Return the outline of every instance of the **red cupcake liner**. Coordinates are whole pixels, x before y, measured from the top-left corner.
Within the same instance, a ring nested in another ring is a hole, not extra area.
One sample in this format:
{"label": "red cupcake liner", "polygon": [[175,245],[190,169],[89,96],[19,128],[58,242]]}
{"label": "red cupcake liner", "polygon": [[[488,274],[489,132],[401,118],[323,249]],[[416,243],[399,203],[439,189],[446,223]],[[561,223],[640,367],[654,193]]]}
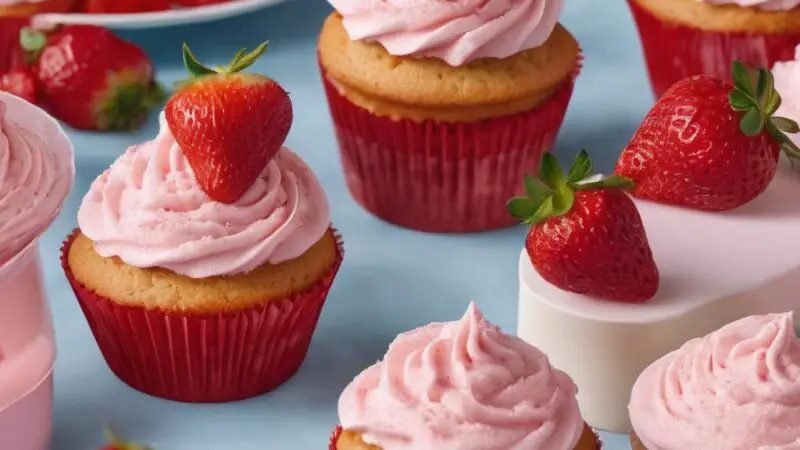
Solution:
{"label": "red cupcake liner", "polygon": [[197,403],[228,402],[254,397],[275,389],[294,375],[304,361],[323,306],[344,255],[342,240],[334,229],[338,249],[336,263],[317,283],[307,290],[279,300],[272,300],[263,305],[232,313],[208,314],[182,314],[120,305],[95,293],[76,280],[67,262],[68,251],[80,230],[76,229],[63,244],[61,251],[61,264],[109,368],[124,382],[133,388],[153,396],[176,401]]}
{"label": "red cupcake liner", "polygon": [[729,33],[709,31],[664,21],[639,4],[637,0],[628,0],[635,21],[637,25],[653,91],[657,98],[676,82],[693,75],[706,74],[725,80],[730,80],[732,63],[738,60],[749,66],[757,68],[771,68],[778,61],[794,60],[795,49],[800,43],[800,33],[792,34],[763,35],[744,33]]}
{"label": "red cupcake liner", "polygon": [[[329,450],[337,450],[337,444],[338,440],[343,432],[343,429],[341,425],[337,425],[330,438],[329,443]],[[603,445],[597,433],[586,425],[586,428],[589,429],[594,437],[595,442],[596,450],[603,450]]]}
{"label": "red cupcake liner", "polygon": [[25,55],[20,45],[20,31],[25,27],[29,25],[30,21],[28,18],[22,18],[0,17],[0,74],[4,74],[11,69],[19,66],[25,63]]}
{"label": "red cupcake liner", "polygon": [[393,119],[376,115],[346,99],[331,82],[322,67],[322,75],[337,138],[347,185],[354,199],[377,217],[403,227],[428,232],[472,232],[506,227],[519,223],[505,210],[508,199],[522,193],[522,175],[537,172],[542,154],[552,148],[566,112],[581,65],[579,60],[574,74],[548,101],[533,110],[508,116],[468,123],[420,122]]}

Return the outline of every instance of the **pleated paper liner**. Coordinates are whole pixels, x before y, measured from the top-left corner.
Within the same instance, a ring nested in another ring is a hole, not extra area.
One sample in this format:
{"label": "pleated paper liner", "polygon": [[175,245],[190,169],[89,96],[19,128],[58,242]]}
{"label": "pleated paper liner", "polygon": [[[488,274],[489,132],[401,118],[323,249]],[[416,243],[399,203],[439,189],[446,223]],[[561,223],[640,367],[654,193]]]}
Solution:
{"label": "pleated paper liner", "polygon": [[318,282],[307,290],[281,300],[272,300],[263,305],[236,312],[204,315],[174,313],[120,305],[93,292],[76,280],[68,264],[68,252],[78,232],[77,228],[62,245],[61,264],[108,366],[123,381],[135,389],[157,397],[184,402],[228,402],[254,397],[275,389],[294,375],[304,361],[324,303],[343,259],[344,251],[340,235],[334,229],[338,250],[336,262]]}
{"label": "pleated paper liner", "polygon": [[657,99],[676,82],[693,75],[706,74],[724,80],[730,80],[732,63],[738,60],[754,68],[772,68],[776,62],[794,60],[795,49],[800,43],[800,33],[792,34],[763,35],[743,33],[728,33],[711,31],[670,23],[662,20],[643,7],[635,0],[628,0],[635,21],[637,25],[653,91]]}
{"label": "pleated paper liner", "polygon": [[581,57],[571,78],[546,102],[533,110],[509,116],[468,123],[417,122],[378,116],[346,99],[330,81],[321,65],[322,76],[336,133],[347,185],[356,201],[379,218],[406,228],[432,232],[472,232],[506,227],[519,223],[506,210],[507,199],[522,193],[523,174],[537,173],[539,161],[543,153],[552,149],[565,115],[582,62]]}
{"label": "pleated paper liner", "polygon": [[0,17],[0,74],[3,74],[12,68],[19,66],[25,62],[25,56],[20,44],[20,33],[21,29],[29,25],[30,20],[26,18]]}
{"label": "pleated paper liner", "polygon": [[[575,450],[602,450],[603,445],[598,435],[586,424],[584,432]],[[329,440],[329,450],[337,450],[337,443],[343,432],[342,426],[338,425],[333,432]],[[544,450],[548,449],[540,449]]]}

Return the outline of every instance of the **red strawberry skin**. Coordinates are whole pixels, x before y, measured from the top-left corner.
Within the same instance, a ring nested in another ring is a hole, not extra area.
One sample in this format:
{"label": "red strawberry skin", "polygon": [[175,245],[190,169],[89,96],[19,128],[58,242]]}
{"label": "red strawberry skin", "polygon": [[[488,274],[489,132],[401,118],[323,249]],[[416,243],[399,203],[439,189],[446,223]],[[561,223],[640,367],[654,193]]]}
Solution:
{"label": "red strawberry skin", "polygon": [[234,203],[247,191],[280,148],[285,140],[293,120],[292,104],[287,92],[277,83],[261,75],[249,74],[220,74],[207,76],[186,86],[175,94],[167,103],[165,113],[170,130],[193,169],[196,177],[204,191],[214,200],[225,203]]}
{"label": "red strawberry skin", "polygon": [[537,272],[548,282],[564,290],[593,297],[632,303],[643,303],[655,296],[659,283],[659,275],[638,210],[629,196],[621,190],[615,189],[576,191],[574,205],[567,214],[549,219],[532,227],[526,239],[526,249]]}
{"label": "red strawberry skin", "polygon": [[27,69],[23,67],[18,67],[0,76],[0,91],[8,92],[26,100],[31,103],[36,104],[38,99],[37,85],[34,75]]}
{"label": "red strawberry skin", "polygon": [[639,198],[707,211],[724,211],[740,206],[752,200],[764,191],[776,174],[780,144],[769,136],[766,131],[755,137],[747,137],[740,128],[740,115],[730,107],[728,96],[734,86],[708,76],[695,76],[677,83],[667,91],[647,115],[639,129],[621,155],[616,165],[616,173],[632,179],[638,184],[632,193]]}
{"label": "red strawberry skin", "polygon": [[160,11],[170,9],[170,5],[169,0],[83,0],[82,12],[92,14],[117,14]]}
{"label": "red strawberry skin", "polygon": [[20,31],[25,27],[29,25],[30,20],[26,18],[0,17],[0,73],[4,73],[12,69],[25,64],[25,54],[20,44]]}
{"label": "red strawberry skin", "polygon": [[40,98],[43,105],[50,113],[74,128],[88,130],[124,130],[136,128],[143,122],[148,111],[157,105],[163,97],[163,92],[155,82],[153,65],[143,50],[131,43],[121,40],[105,28],[86,25],[63,26],[47,37],[47,42],[34,67],[40,86]]}

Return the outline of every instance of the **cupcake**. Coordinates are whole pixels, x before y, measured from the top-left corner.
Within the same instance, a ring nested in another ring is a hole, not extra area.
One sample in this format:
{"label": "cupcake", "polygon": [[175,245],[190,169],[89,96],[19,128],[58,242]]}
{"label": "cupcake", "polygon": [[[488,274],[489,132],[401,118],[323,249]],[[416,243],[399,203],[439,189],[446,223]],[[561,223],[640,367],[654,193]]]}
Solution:
{"label": "cupcake", "polygon": [[0,18],[5,17],[27,17],[43,13],[65,13],[71,11],[73,4],[73,0],[5,0],[0,3]]}
{"label": "cupcake", "polygon": [[348,187],[355,200],[381,219],[411,229],[438,232],[471,232],[514,225],[503,206],[508,197],[521,193],[515,179],[537,170],[542,153],[551,149],[562,122],[581,63],[581,53],[575,38],[557,22],[563,7],[562,0],[514,0],[506,2],[435,1],[423,4],[395,0],[379,3],[362,0],[330,0],[337,11],[326,19],[320,36],[318,56]]}
{"label": "cupcake", "polygon": [[503,333],[498,327],[486,321],[472,303],[463,318],[455,322],[431,324],[397,336],[383,359],[360,374],[346,387],[339,400],[340,425],[331,437],[329,450],[419,450],[442,449],[501,450],[598,450],[602,447],[597,437],[581,417],[576,398],[577,388],[567,374],[552,368],[546,355],[520,339]]}
{"label": "cupcake", "polygon": [[698,449],[753,450],[786,450],[800,448],[800,340],[795,336],[792,313],[748,317],[732,323],[704,337],[692,340],[653,363],[640,375],[633,388],[629,408],[634,433],[631,438],[634,450],[675,450]]}
{"label": "cupcake", "polygon": [[299,156],[281,145],[291,123],[291,104],[285,91],[276,83],[259,75],[235,73],[248,65],[238,59],[255,57],[241,53],[230,67],[218,74],[194,61],[187,65],[194,70],[194,77],[170,99],[161,118],[161,129],[155,140],[130,148],[92,184],[78,211],[78,228],[64,243],[61,262],[109,368],[131,387],[158,397],[189,402],[222,402],[247,398],[267,392],[289,379],[303,362],[324,303],[344,255],[340,238],[330,223],[329,205],[320,182]]}
{"label": "cupcake", "polygon": [[792,59],[795,47],[800,43],[800,0],[628,0],[639,31],[652,86],[656,96],[660,97],[672,84],[689,76],[700,74],[708,74],[720,79],[729,79],[731,64],[738,60],[752,67],[770,68],[775,62]]}
{"label": "cupcake", "polygon": [[50,441],[52,402],[52,371],[56,353],[52,322],[45,293],[38,240],[58,214],[74,180],[73,148],[59,124],[42,110],[16,97],[0,92],[0,291],[2,295],[0,302],[0,440],[3,450],[46,450]]}
{"label": "cupcake", "polygon": [[[775,81],[775,87],[777,91],[782,93],[782,100],[781,105],[775,114],[781,117],[785,117],[800,123],[800,45],[797,46],[795,54],[795,59],[792,61],[777,63],[774,67],[772,71]],[[800,147],[800,134],[786,134]]]}

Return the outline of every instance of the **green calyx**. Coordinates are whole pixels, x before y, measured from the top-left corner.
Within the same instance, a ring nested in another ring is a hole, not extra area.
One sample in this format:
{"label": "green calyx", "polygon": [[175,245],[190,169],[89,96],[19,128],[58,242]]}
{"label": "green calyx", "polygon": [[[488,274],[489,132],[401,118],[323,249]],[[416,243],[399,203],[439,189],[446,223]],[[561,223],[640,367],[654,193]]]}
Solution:
{"label": "green calyx", "polygon": [[142,83],[137,81],[125,82],[112,87],[110,96],[103,102],[98,105],[99,109],[96,113],[98,129],[112,131],[127,131],[137,129],[146,118],[147,113],[162,103],[166,96],[166,92],[160,84],[154,81],[150,83]]}
{"label": "green calyx", "polygon": [[525,175],[524,181],[526,196],[513,198],[508,202],[507,207],[510,214],[527,224],[537,224],[553,217],[563,216],[570,211],[575,201],[575,193],[579,191],[613,188],[624,189],[632,189],[635,185],[633,180],[619,175],[603,176],[596,175],[592,177],[592,164],[588,154],[585,150],[581,150],[576,157],[574,164],[566,177],[555,156],[548,152],[543,155],[540,165],[540,178]]}
{"label": "green calyx", "polygon": [[37,59],[39,55],[45,47],[47,42],[47,36],[42,32],[29,27],[25,27],[20,30],[19,39],[20,46],[25,52],[27,63],[31,64]]}
{"label": "green calyx", "polygon": [[780,106],[782,101],[780,94],[775,90],[773,74],[767,69],[754,70],[735,60],[732,69],[732,78],[735,86],[729,95],[729,99],[732,109],[742,113],[740,125],[742,131],[745,135],[753,137],[758,135],[765,129],[775,139],[780,142],[782,151],[794,159],[800,159],[800,149],[785,133],[793,134],[800,132],[800,126],[794,121],[787,118],[773,116]]}
{"label": "green calyx", "polygon": [[151,448],[137,444],[131,443],[126,441],[122,439],[109,427],[107,427],[104,433],[108,442],[114,449],[121,450],[151,450]]}
{"label": "green calyx", "polygon": [[218,66],[211,68],[200,63],[197,58],[186,43],[183,44],[183,60],[186,68],[193,78],[203,77],[204,76],[218,74],[232,74],[240,72],[254,64],[260,56],[266,52],[268,46],[268,42],[264,42],[249,53],[245,47],[237,52],[228,67]]}

